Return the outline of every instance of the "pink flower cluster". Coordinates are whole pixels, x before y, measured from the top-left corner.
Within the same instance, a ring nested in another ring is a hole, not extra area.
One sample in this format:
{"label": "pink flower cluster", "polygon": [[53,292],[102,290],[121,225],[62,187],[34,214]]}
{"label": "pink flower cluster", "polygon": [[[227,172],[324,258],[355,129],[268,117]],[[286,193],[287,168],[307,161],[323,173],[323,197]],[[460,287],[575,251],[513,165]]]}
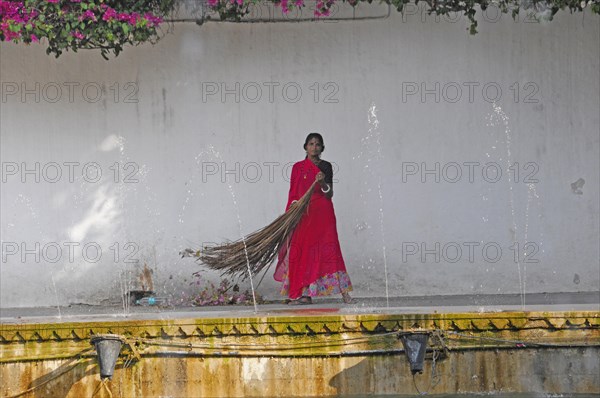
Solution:
{"label": "pink flower cluster", "polygon": [[[3,36],[5,41],[9,41],[17,39],[21,37],[21,29],[33,19],[37,16],[37,11],[34,10],[30,11],[25,10],[24,7],[23,2],[9,1],[4,1],[0,0],[0,32]],[[37,37],[32,34],[32,40],[37,41]],[[18,27],[18,30],[11,29],[11,25]]]}
{"label": "pink flower cluster", "polygon": [[[27,28],[36,27],[38,22],[37,18],[38,12],[34,10],[30,10],[26,8],[23,1],[8,1],[0,0],[0,39],[7,41],[18,40],[22,38],[29,39],[34,42],[38,42],[38,37],[31,33],[25,33]],[[62,1],[60,12],[67,14],[70,13],[80,21],[87,21],[98,22],[99,17],[104,22],[116,21],[125,22],[133,26],[137,26],[141,23],[149,27],[155,27],[159,25],[163,22],[162,18],[148,12],[143,15],[137,12],[127,13],[119,12],[105,4],[98,6],[91,7],[84,11],[77,5],[70,6],[71,3],[81,3],[81,0],[71,0],[67,3]],[[82,40],[85,36],[81,31],[71,31],[70,35],[78,39]],[[61,0],[41,0],[51,4],[59,4]]]}
{"label": "pink flower cluster", "polygon": [[[314,13],[315,17],[322,17],[330,15],[330,9],[336,0],[317,0],[316,7]],[[243,6],[245,1],[249,0],[208,0],[208,7],[216,11],[222,8],[227,8],[228,4]],[[284,14],[289,13],[290,9],[294,7],[301,8],[305,6],[304,0],[275,0],[274,3],[279,6]],[[290,4],[294,4],[291,7]]]}
{"label": "pink flower cluster", "polygon": [[315,17],[326,17],[330,16],[330,9],[334,2],[334,0],[321,0],[317,1],[316,6],[314,13]]}
{"label": "pink flower cluster", "polygon": [[116,11],[105,4],[102,4],[101,7],[104,11],[104,13],[102,17],[102,20],[106,21],[110,21],[114,19],[116,19],[117,15]]}
{"label": "pink flower cluster", "polygon": [[160,17],[156,16],[149,12],[144,14],[144,18],[147,20],[150,25],[151,26],[155,27],[159,25],[163,22],[163,19]]}
{"label": "pink flower cluster", "polygon": [[102,18],[103,21],[111,21],[116,20],[122,22],[126,22],[134,27],[140,20],[141,22],[144,18],[150,26],[154,27],[158,25],[163,22],[162,18],[156,16],[149,12],[145,13],[143,17],[138,13],[134,12],[130,14],[126,13],[117,13],[114,9],[110,7],[105,4],[102,4],[101,7],[104,11]]}
{"label": "pink flower cluster", "polygon": [[96,16],[92,10],[86,10],[79,18],[80,21],[87,20],[97,21]]}
{"label": "pink flower cluster", "polygon": [[[279,5],[282,9],[282,11],[285,15],[286,14],[290,11],[289,5],[289,1],[287,0],[281,0],[279,4]],[[294,0],[294,6],[300,8],[304,6],[304,0]]]}

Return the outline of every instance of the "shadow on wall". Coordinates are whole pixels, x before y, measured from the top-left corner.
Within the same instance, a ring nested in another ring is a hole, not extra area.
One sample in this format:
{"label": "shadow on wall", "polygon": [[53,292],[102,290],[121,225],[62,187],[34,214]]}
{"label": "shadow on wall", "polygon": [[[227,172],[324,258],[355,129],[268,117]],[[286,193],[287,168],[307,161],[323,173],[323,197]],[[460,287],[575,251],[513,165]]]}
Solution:
{"label": "shadow on wall", "polygon": [[[417,374],[414,379],[409,364],[404,353],[395,355],[370,356],[337,374],[330,380],[329,385],[336,389],[337,394],[343,396],[357,396],[374,395],[413,396],[423,393],[433,392],[439,381],[431,378],[429,366],[431,366],[430,360],[426,362],[423,374]],[[341,358],[342,363],[346,360],[352,360],[352,358]]]}
{"label": "shadow on wall", "polygon": [[[111,396],[112,393],[119,394],[123,394],[122,390],[123,386],[118,382],[114,385],[112,381],[106,379],[103,381],[107,384],[103,387],[99,372],[100,368],[96,358],[72,358],[62,364],[57,368],[50,372],[29,382],[25,381],[21,385],[27,384],[22,391],[11,391],[6,398],[29,397],[100,397]],[[122,371],[127,367],[122,363],[116,365],[115,370]],[[31,372],[23,372],[24,377]],[[106,392],[105,388],[111,392]]]}
{"label": "shadow on wall", "polygon": [[383,357],[377,356],[371,356],[362,360],[355,365],[348,368],[337,374],[330,380],[329,385],[336,389],[336,393],[343,396],[389,394],[417,394],[413,384],[410,368],[406,359],[403,355],[391,355]]}
{"label": "shadow on wall", "polygon": [[329,385],[336,389],[336,393],[339,395],[371,394],[375,391],[374,387],[374,370],[373,365],[370,360],[367,358],[355,365],[346,369],[339,373],[330,380]]}
{"label": "shadow on wall", "polygon": [[[8,398],[13,397],[65,397],[69,395],[75,384],[88,376],[96,374],[97,370],[96,366],[88,366],[96,361],[93,358],[81,359],[74,358],[65,362],[54,370],[28,383],[25,380],[21,385],[27,384],[23,391],[18,392],[14,391],[9,393]],[[24,372],[22,377],[24,377],[31,372]]]}

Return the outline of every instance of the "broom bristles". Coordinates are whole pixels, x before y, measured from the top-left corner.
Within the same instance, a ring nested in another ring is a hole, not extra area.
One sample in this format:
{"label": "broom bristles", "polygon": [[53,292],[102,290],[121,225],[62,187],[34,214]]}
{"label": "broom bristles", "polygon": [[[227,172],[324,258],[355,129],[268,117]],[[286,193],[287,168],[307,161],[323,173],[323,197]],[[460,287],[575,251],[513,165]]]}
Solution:
{"label": "broom bristles", "polygon": [[[293,203],[287,211],[268,225],[248,235],[244,238],[231,242],[227,242],[217,246],[208,247],[201,251],[194,253],[197,258],[209,268],[220,271],[225,275],[237,276],[244,280],[259,273],[266,267],[270,265],[277,256],[281,247],[289,238],[308,207],[316,180],[307,191],[297,202]],[[247,275],[249,266],[251,275]]]}

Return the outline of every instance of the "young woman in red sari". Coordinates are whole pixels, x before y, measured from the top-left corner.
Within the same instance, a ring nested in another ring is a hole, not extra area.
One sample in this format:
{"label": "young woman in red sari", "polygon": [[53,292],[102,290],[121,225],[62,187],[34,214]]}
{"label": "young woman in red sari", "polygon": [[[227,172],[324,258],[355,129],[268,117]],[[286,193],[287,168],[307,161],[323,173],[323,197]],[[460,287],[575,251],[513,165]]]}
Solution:
{"label": "young woman in red sari", "polygon": [[338,238],[335,215],[332,201],[333,191],[333,173],[331,164],[319,157],[324,149],[323,137],[317,133],[312,133],[307,136],[304,146],[307,156],[303,161],[295,163],[292,169],[289,194],[286,210],[306,192],[315,180],[319,182],[315,186],[308,209],[295,229],[289,242],[280,250],[274,278],[282,283],[281,294],[289,296],[289,304],[312,304],[312,297],[341,294],[344,302],[349,304],[352,300],[348,293],[352,288],[351,282],[346,270]]}

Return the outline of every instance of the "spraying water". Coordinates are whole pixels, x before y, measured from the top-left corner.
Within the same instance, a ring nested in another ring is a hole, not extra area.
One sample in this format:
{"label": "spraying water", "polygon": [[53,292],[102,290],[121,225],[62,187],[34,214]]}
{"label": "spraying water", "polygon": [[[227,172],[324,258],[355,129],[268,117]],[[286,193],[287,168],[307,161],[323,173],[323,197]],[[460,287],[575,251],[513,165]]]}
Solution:
{"label": "spraying water", "polygon": [[[509,203],[510,207],[513,236],[513,244],[519,242],[518,237],[518,229],[516,221],[513,186],[511,175],[509,171],[512,163],[511,142],[511,130],[508,123],[509,119],[500,106],[493,102],[493,110],[496,115],[495,118],[504,126],[504,130],[506,147],[506,156],[507,170],[509,193]],[[525,306],[524,276],[519,254],[516,259],[518,273],[520,298],[522,307]],[[490,115],[490,121],[493,122],[494,115]]]}
{"label": "spraying water", "polygon": [[[258,309],[252,273],[248,255],[246,241],[243,232],[243,227],[239,207],[234,189],[231,183],[227,183],[229,192],[232,198],[237,217],[239,234],[240,234],[244,248],[244,253],[246,257],[246,261],[252,294],[254,311],[258,313]],[[219,152],[215,150],[213,146],[209,145],[206,150],[199,153],[195,158],[196,164],[201,167],[201,161],[207,154],[222,161],[222,157]],[[179,215],[179,222],[183,224],[185,210],[193,194],[191,188],[188,188],[188,195],[187,195]],[[187,182],[188,186],[191,187],[194,179],[193,175]]]}
{"label": "spraying water", "polygon": [[[515,203],[513,187],[513,182],[519,182],[518,171],[518,164],[513,164],[512,157],[511,146],[512,142],[511,131],[509,124],[509,118],[499,105],[493,103],[493,109],[495,116],[491,114],[490,121],[494,118],[500,122],[504,128],[505,141],[506,145],[506,160],[509,189],[509,201],[513,234],[513,244],[516,248],[515,257],[519,280],[519,287],[521,306],[524,307],[526,303],[525,297],[527,282],[527,263],[532,262],[536,262],[539,260],[528,257],[536,253],[538,248],[534,243],[528,242],[529,234],[529,218],[531,203],[535,197],[539,209],[540,205],[540,197],[533,182],[527,183],[527,199],[525,207],[524,244],[520,247],[519,240],[519,230],[517,224],[515,212]],[[543,243],[543,235],[540,231],[540,247]],[[513,173],[515,173],[515,181],[511,178]],[[527,252],[533,247],[532,253]],[[523,255],[523,261],[521,261],[521,255]]]}
{"label": "spraying water", "polygon": [[[382,188],[381,173],[378,173],[378,182],[379,210],[380,228],[382,243],[382,252],[384,263],[385,280],[386,302],[386,306],[389,307],[389,286],[388,279],[387,256],[385,235],[384,226],[384,220],[383,197]],[[372,103],[369,113],[369,123],[373,126],[372,128],[375,133],[378,155],[378,159],[382,158],[380,137],[381,139],[381,134],[378,129],[379,123],[376,113],[376,107],[374,103]]]}
{"label": "spraying water", "polygon": [[[362,147],[366,148],[366,152],[361,152],[356,158],[360,158],[366,155],[366,163],[364,167],[371,174],[375,173],[373,168],[369,168],[373,160],[370,154],[374,153],[373,159],[382,160],[381,141],[381,134],[379,130],[379,121],[377,117],[377,110],[376,105],[372,103],[368,112],[368,122],[370,126],[368,131],[368,135],[362,139]],[[388,278],[387,255],[384,222],[383,195],[381,173],[377,173],[377,192],[378,196],[380,233],[382,244],[382,254],[384,266],[386,305],[389,308],[389,283]],[[363,223],[356,228],[361,230],[370,227]],[[367,188],[367,193],[371,192],[371,188]],[[369,259],[370,263],[373,260]]]}
{"label": "spraying water", "polygon": [[[21,203],[25,205],[29,211],[36,225],[38,231],[38,235],[42,241],[44,236],[39,220],[38,213],[33,205],[31,198],[28,197],[22,194],[18,194],[16,201]],[[62,315],[56,282],[52,266],[50,266],[50,275],[54,293],[55,303],[57,310],[59,319],[62,320]]]}
{"label": "spraying water", "polygon": [[[121,296],[123,311],[123,316],[128,316],[130,312],[130,299],[131,301],[130,293],[132,289],[132,272],[127,268],[127,264],[124,260],[119,275],[119,286],[121,290]],[[124,206],[126,201],[126,195],[124,179],[120,178],[120,172],[117,182],[117,195],[119,199],[119,213],[124,214],[125,210]],[[122,136],[117,136],[115,143],[119,151],[119,157],[118,172],[120,169],[121,165],[127,164],[128,160],[125,150],[126,139]],[[124,231],[124,236],[127,237],[127,230],[125,226]],[[123,217],[119,217],[119,222],[122,226],[122,221]]]}

